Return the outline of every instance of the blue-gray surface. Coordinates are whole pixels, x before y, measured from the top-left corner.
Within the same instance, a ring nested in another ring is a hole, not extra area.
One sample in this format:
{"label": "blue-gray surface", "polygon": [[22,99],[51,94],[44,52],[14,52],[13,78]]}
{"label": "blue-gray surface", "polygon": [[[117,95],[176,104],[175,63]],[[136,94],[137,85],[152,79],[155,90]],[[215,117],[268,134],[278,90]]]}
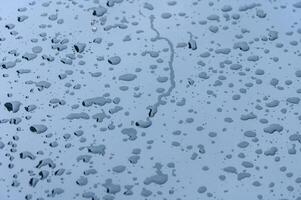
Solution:
{"label": "blue-gray surface", "polygon": [[190,200],[194,199],[237,200],[301,200],[301,124],[300,102],[301,94],[301,0],[263,0],[259,1],[231,0],[70,0],[0,0],[0,64],[1,70],[0,89],[0,200],[46,200],[50,199],[125,200]]}

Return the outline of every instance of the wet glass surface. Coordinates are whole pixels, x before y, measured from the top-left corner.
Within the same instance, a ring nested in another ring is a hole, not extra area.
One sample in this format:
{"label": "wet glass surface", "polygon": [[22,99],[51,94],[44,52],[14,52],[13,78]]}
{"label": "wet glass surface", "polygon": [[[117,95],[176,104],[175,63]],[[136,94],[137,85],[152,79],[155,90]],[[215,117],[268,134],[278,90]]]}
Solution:
{"label": "wet glass surface", "polygon": [[195,199],[234,200],[238,199],[253,200],[301,200],[300,141],[301,67],[300,51],[301,33],[301,0],[251,1],[236,0],[220,1],[190,0],[35,0],[2,0],[0,8],[0,87],[0,200],[46,200],[50,199],[127,200],[178,200]]}

